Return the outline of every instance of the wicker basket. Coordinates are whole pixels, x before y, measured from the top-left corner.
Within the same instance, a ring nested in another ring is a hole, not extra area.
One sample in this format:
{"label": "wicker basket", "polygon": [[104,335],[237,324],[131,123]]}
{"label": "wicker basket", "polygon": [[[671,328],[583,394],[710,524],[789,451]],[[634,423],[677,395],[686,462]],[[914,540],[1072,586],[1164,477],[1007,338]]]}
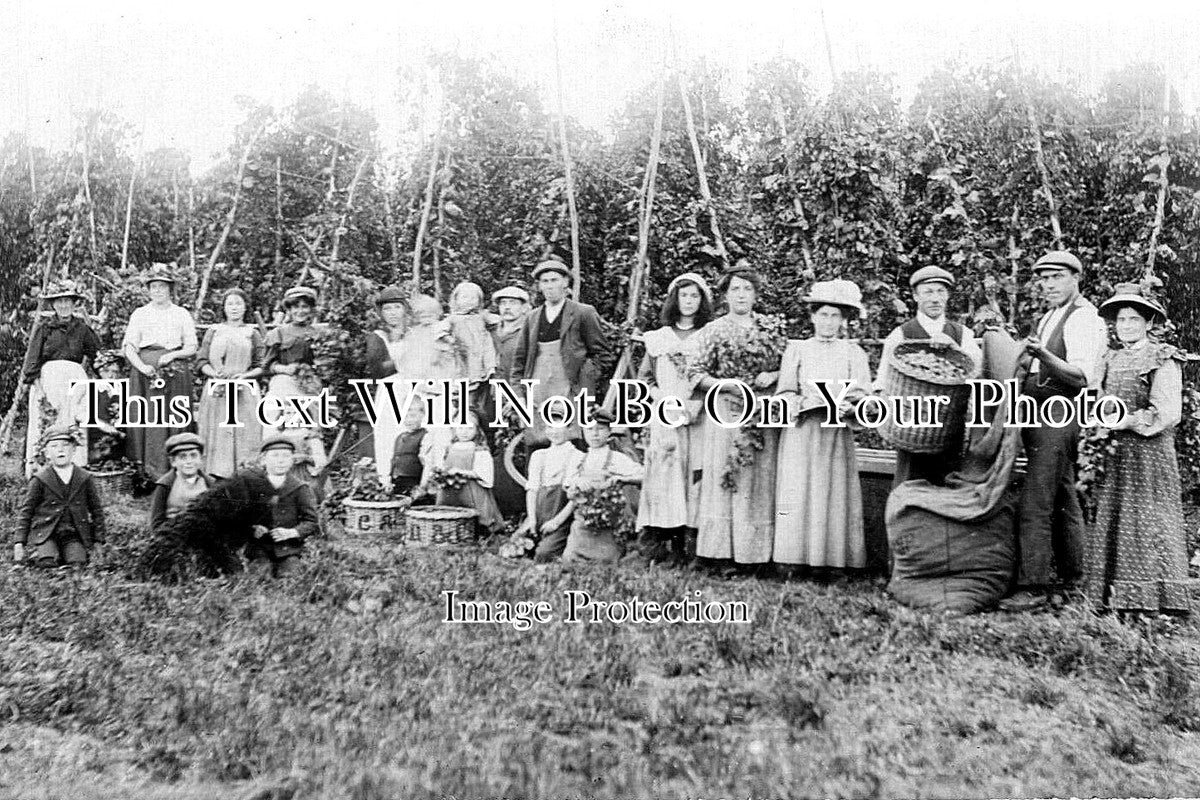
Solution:
{"label": "wicker basket", "polygon": [[422,506],[409,508],[405,515],[404,542],[411,546],[442,545],[457,545],[473,543],[476,538],[476,520],[478,513],[476,509],[447,506]]}
{"label": "wicker basket", "polygon": [[[938,412],[942,425],[921,428],[899,427],[891,414],[879,430],[881,437],[898,450],[911,453],[937,453],[946,450],[963,430],[969,386],[964,383],[974,368],[972,358],[952,345],[920,340],[902,342],[896,346],[889,361],[884,393],[890,397],[944,396],[949,398],[949,403],[941,406]],[[926,352],[954,365],[963,372],[963,377],[953,380],[928,374],[899,360],[895,357],[912,352]]]}
{"label": "wicker basket", "polygon": [[402,537],[405,529],[404,513],[407,503],[402,500],[374,501],[348,499],[341,501],[345,511],[344,529],[349,534],[370,534],[391,536],[398,539]]}
{"label": "wicker basket", "polygon": [[102,503],[107,506],[111,504],[129,499],[132,495],[132,481],[133,471],[127,468],[122,470],[104,471],[90,471]]}

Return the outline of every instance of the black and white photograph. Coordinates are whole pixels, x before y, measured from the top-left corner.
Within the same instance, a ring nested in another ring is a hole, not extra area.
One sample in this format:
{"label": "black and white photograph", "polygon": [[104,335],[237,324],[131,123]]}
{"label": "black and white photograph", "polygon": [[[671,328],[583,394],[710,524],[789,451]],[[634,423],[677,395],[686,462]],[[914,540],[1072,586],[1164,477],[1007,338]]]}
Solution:
{"label": "black and white photograph", "polygon": [[1200,797],[1200,424],[1200,7],[1188,3],[702,2],[515,0],[457,3],[0,0],[0,797],[16,800],[364,800]]}

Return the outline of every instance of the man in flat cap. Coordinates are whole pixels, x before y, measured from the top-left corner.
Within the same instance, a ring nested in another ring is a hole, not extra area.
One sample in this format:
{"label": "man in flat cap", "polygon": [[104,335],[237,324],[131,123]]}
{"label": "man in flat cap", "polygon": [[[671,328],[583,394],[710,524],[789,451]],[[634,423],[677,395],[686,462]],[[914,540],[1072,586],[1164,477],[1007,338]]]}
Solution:
{"label": "man in flat cap", "polygon": [[[1017,594],[1005,601],[1005,608],[1017,609],[1041,605],[1050,589],[1068,590],[1081,577],[1084,539],[1084,521],[1075,484],[1075,467],[1079,429],[1078,421],[1061,428],[1040,426],[1023,429],[1022,434],[1028,463],[1021,502]],[[1084,267],[1078,258],[1066,250],[1047,252],[1032,268],[1051,309],[1042,316],[1035,330],[1023,343],[1026,356],[1032,359],[1022,392],[1041,402],[1053,396],[1075,397],[1091,382],[1108,343],[1107,329],[1095,306],[1079,293],[1079,282]],[[1053,573],[1057,573],[1057,585],[1051,585]]]}
{"label": "man in flat cap", "polygon": [[[932,265],[916,270],[908,281],[918,310],[915,316],[893,330],[884,340],[877,382],[877,386],[885,386],[891,356],[897,345],[907,340],[924,340],[954,344],[971,357],[976,367],[971,378],[978,374],[982,360],[981,349],[970,328],[948,319],[946,313],[951,291],[955,283],[953,275],[945,269]],[[958,466],[961,437],[957,437],[943,453],[919,454],[897,451],[897,463],[893,487],[911,479],[925,479],[937,484],[943,483],[946,475]]]}
{"label": "man in flat cap", "polygon": [[497,309],[499,321],[491,330],[497,356],[497,361],[494,378],[512,382],[513,378],[513,364],[521,333],[524,327],[524,319],[529,309],[529,294],[522,288],[515,286],[507,286],[493,293],[492,300]]}
{"label": "man in flat cap", "polygon": [[[571,281],[570,271],[562,261],[551,259],[542,262],[534,269],[532,275],[543,298],[543,304],[525,317],[522,335],[518,337],[512,365],[513,380],[532,379],[539,381],[534,388],[534,410],[550,395],[574,396],[583,389],[594,395],[600,380],[599,365],[609,354],[599,315],[594,307],[568,298]],[[545,443],[544,426],[539,414],[535,413],[534,424],[529,432],[527,444],[536,447]]]}

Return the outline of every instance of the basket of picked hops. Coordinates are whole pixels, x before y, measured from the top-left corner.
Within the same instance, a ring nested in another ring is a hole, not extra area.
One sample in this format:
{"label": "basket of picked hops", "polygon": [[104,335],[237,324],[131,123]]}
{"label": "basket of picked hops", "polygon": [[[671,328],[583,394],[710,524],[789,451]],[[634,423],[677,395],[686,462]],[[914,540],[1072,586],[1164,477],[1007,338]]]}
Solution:
{"label": "basket of picked hops", "polygon": [[405,526],[404,511],[412,502],[409,497],[396,496],[380,481],[374,468],[373,460],[366,458],[356,463],[352,470],[351,488],[348,495],[342,502],[344,513],[344,528],[348,534],[382,535],[398,539],[402,538]]}
{"label": "basket of picked hops", "polygon": [[133,479],[134,471],[131,465],[122,461],[105,461],[95,465],[89,465],[87,469],[91,474],[102,503],[107,506],[115,503],[127,501],[133,496]]}
{"label": "basket of picked hops", "polygon": [[930,427],[912,427],[918,401],[904,402],[898,418],[894,407],[879,431],[881,437],[899,450],[912,453],[935,453],[944,451],[951,443],[956,432],[963,429],[969,392],[967,381],[975,367],[971,357],[951,343],[917,340],[902,342],[892,351],[883,392],[889,397],[912,398],[928,398],[947,397],[949,402],[935,407],[937,415]]}
{"label": "basket of picked hops", "polygon": [[442,545],[464,545],[476,542],[476,520],[479,512],[471,507],[433,506],[413,506],[406,510],[404,540],[406,545],[415,546]]}

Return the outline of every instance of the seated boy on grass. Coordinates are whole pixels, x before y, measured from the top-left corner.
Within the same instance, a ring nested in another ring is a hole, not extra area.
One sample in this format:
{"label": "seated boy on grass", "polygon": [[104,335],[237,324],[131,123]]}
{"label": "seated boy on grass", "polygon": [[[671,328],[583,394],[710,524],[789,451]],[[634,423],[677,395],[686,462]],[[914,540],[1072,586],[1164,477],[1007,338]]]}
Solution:
{"label": "seated boy on grass", "polygon": [[17,564],[26,560],[26,546],[32,549],[27,555],[33,564],[40,567],[81,566],[87,563],[90,551],[94,545],[105,541],[105,521],[103,507],[91,475],[87,470],[72,463],[77,444],[71,430],[64,426],[53,426],[43,435],[41,447],[48,464],[30,478],[24,504],[19,515],[13,549],[13,559]]}
{"label": "seated boy on grass", "polygon": [[291,437],[280,434],[266,436],[260,449],[262,470],[254,469],[253,478],[267,481],[271,489],[272,526],[254,525],[252,540],[246,546],[245,554],[252,570],[264,572],[270,569],[277,578],[295,570],[302,552],[304,540],[319,531],[319,520],[316,497],[311,487],[291,473],[295,457],[295,443]]}

